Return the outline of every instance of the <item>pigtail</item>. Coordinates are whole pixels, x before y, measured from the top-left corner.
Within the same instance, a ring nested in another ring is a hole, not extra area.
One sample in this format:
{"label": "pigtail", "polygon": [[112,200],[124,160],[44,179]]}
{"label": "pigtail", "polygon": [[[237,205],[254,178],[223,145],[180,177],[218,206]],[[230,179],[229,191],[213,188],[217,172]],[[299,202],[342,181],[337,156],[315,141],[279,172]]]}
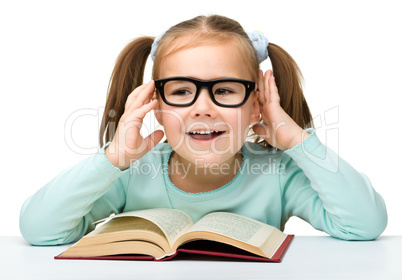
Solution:
{"label": "pigtail", "polygon": [[301,71],[296,63],[290,55],[283,49],[277,45],[270,43],[268,47],[269,57],[271,61],[273,74],[274,75],[280,98],[280,103],[285,112],[303,129],[313,127],[313,120],[307,103],[303,93],[302,85],[303,77]]}
{"label": "pigtail", "polygon": [[127,45],[122,51],[118,57],[110,79],[109,84],[106,104],[100,128],[99,139],[100,147],[104,146],[104,134],[105,136],[105,141],[108,142],[112,140],[117,128],[117,125],[124,112],[125,105],[128,95],[138,86],[142,85],[143,81],[145,65],[150,52],[154,37],[140,37]]}

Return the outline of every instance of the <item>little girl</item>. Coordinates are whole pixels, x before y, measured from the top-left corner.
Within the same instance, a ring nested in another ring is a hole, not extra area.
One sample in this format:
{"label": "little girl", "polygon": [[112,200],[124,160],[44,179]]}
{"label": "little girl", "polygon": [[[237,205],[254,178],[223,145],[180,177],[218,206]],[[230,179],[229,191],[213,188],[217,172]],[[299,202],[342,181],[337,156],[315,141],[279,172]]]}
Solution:
{"label": "little girl", "polygon": [[[173,208],[185,211],[196,221],[209,212],[222,211],[237,213],[283,229],[290,216],[297,216],[309,222],[312,226],[337,238],[348,240],[371,240],[379,236],[387,225],[387,214],[383,199],[372,187],[368,178],[357,171],[320,142],[312,126],[312,118],[301,88],[301,73],[293,59],[280,47],[270,42],[258,32],[246,33],[237,21],[216,15],[207,17],[202,16],[177,24],[155,39],[151,37],[141,37],[130,43],[120,54],[113,72],[100,133],[100,151],[60,174],[26,201],[21,209],[20,226],[22,234],[29,243],[39,245],[53,245],[74,242],[94,228],[93,222],[106,217],[113,213],[152,208]],[[164,129],[167,142],[159,143],[165,134],[159,129],[144,139],[140,134],[143,118],[151,109]],[[142,86],[145,64],[150,53],[153,60],[153,81]],[[269,56],[273,71],[261,72],[258,65]],[[254,130],[254,142],[246,141]]]}

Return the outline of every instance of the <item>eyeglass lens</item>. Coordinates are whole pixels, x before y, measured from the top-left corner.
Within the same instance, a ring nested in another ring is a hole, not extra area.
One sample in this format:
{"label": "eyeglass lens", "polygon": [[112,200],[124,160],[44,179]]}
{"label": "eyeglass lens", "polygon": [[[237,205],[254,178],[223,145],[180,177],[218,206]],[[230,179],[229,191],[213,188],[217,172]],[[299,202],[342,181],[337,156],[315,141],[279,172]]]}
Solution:
{"label": "eyeglass lens", "polygon": [[[186,104],[192,102],[196,96],[197,88],[195,84],[189,81],[177,80],[165,82],[164,91],[165,97],[167,101],[173,104]],[[246,90],[245,86],[241,83],[237,82],[224,82],[215,84],[212,88],[212,93],[216,101],[221,104],[228,105],[233,105],[240,104],[244,99],[246,94]]]}

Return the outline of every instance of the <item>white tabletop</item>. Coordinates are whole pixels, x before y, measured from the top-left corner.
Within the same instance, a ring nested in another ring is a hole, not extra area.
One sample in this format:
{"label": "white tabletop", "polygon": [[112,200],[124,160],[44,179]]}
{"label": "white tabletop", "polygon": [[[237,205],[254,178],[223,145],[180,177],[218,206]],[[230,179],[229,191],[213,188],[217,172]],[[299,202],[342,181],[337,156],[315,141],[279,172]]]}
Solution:
{"label": "white tabletop", "polygon": [[53,257],[64,251],[69,246],[55,246],[47,247],[31,246],[21,237],[3,237],[0,240],[1,251],[0,256],[0,279],[118,279],[243,279],[366,279],[402,279],[402,236],[381,236],[376,241],[360,242],[341,241],[331,237],[318,236],[314,237],[296,236],[281,263],[271,263],[236,261],[230,261],[207,257],[181,258],[174,260],[158,262],[150,261],[118,261],[96,260],[54,260]]}

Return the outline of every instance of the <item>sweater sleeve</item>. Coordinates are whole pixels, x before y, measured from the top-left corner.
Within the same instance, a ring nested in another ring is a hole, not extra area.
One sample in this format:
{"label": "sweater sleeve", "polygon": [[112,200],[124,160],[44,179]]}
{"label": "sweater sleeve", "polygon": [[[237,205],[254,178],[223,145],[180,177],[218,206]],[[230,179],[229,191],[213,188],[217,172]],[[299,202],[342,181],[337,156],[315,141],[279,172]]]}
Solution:
{"label": "sweater sleeve", "polygon": [[313,129],[309,129],[310,136],[297,146],[285,151],[283,159],[284,173],[280,180],[283,191],[283,223],[287,221],[290,216],[297,216],[308,222],[315,228],[324,231],[334,237],[346,240],[371,240],[376,238],[385,230],[387,223],[387,216],[386,207],[383,199],[373,188],[367,176],[357,171],[328,147],[321,143]]}
{"label": "sweater sleeve", "polygon": [[128,170],[123,171],[111,165],[104,154],[105,145],[99,152],[82,161],[75,166],[64,171],[26,200],[22,207],[20,215],[20,229],[23,236],[28,242],[34,245],[54,245],[70,243],[79,239],[86,233],[94,228],[93,222],[108,216],[112,213],[120,213],[125,205],[125,188],[128,178]]}

